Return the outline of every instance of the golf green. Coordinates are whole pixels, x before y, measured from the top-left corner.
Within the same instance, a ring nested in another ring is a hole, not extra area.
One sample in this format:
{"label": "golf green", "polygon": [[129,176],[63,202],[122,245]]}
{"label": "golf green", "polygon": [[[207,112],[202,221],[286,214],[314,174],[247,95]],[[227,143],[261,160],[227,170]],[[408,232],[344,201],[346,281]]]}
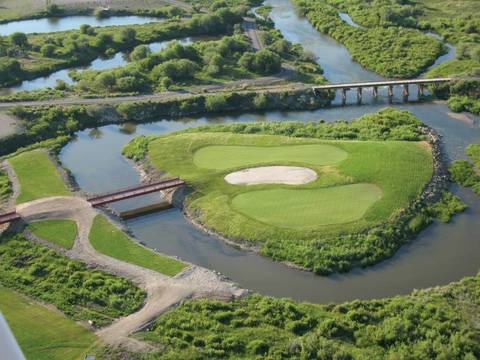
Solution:
{"label": "golf green", "polygon": [[381,198],[382,192],[379,187],[372,184],[351,184],[353,185],[338,186],[320,189],[309,190],[305,189],[274,189],[246,192],[235,197],[232,202],[233,208],[246,216],[270,225],[297,228],[321,225],[328,225],[352,222],[363,217],[368,208]]}
{"label": "golf green", "polygon": [[196,166],[202,168],[218,170],[223,170],[269,163],[290,163],[295,162],[316,165],[330,165],[338,163],[347,158],[348,154],[343,150],[337,146],[324,144],[314,144],[312,145],[262,146],[208,146],[201,148],[195,152],[193,161]]}

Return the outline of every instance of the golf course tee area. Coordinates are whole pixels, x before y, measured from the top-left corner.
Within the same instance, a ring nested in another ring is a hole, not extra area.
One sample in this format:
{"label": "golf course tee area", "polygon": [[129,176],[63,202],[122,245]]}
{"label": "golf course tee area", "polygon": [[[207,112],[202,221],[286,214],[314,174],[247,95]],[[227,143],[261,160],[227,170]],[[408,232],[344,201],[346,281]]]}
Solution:
{"label": "golf course tee area", "polygon": [[[195,222],[230,240],[254,249],[277,260],[286,261],[321,273],[347,269],[357,264],[366,265],[386,256],[398,246],[396,233],[402,229],[392,228],[391,239],[376,231],[389,225],[407,227],[410,220],[404,217],[405,210],[418,198],[434,173],[431,147],[418,129],[417,120],[407,113],[395,112],[398,118],[391,128],[387,126],[381,138],[374,130],[368,139],[352,139],[351,133],[358,130],[357,138],[365,131],[372,131],[378,124],[374,121],[371,128],[362,123],[364,118],[350,124],[343,123],[333,124],[317,123],[314,128],[309,124],[294,124],[295,131],[302,135],[284,136],[284,128],[292,124],[270,124],[253,131],[247,126],[240,131],[238,125],[202,127],[155,138],[136,139],[126,147],[124,153],[131,157],[140,143],[148,142],[148,161],[169,176],[179,176],[187,182],[188,188],[184,206],[187,215]],[[331,134],[337,128],[336,140],[321,133]],[[381,112],[366,121],[377,120],[381,117]],[[295,183],[282,181],[295,176]],[[410,141],[399,141],[407,133]],[[242,181],[231,181],[233,176]],[[306,178],[302,183],[302,170]],[[391,114],[391,110],[385,110],[385,114]]]}

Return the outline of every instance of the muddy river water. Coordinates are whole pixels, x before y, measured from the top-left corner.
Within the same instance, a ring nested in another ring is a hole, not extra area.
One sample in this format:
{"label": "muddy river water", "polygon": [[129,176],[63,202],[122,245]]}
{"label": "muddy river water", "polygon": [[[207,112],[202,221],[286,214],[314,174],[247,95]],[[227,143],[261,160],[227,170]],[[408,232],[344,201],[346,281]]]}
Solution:
{"label": "muddy river water", "polygon": [[[410,244],[405,246],[390,259],[366,269],[357,269],[349,273],[322,277],[289,268],[258,255],[236,249],[197,230],[186,221],[179,210],[173,209],[128,221],[128,226],[138,239],[149,246],[163,252],[218,271],[228,276],[242,286],[269,295],[280,296],[320,303],[383,297],[410,293],[413,289],[445,284],[478,272],[480,265],[480,198],[467,190],[454,187],[453,191],[460,196],[469,207],[466,212],[455,217],[450,224],[434,223]],[[102,192],[138,183],[139,175],[121,155],[122,146],[136,136],[143,134],[164,134],[181,129],[211,123],[224,123],[248,121],[285,121],[292,120],[305,121],[351,119],[387,106],[386,94],[382,93],[378,100],[365,99],[366,105],[335,106],[318,111],[249,113],[178,119],[159,119],[154,123],[138,125],[129,124],[111,125],[79,132],[78,137],[62,150],[60,158],[64,165],[70,169],[81,187],[88,192]],[[301,44],[315,55],[325,71],[325,76],[332,82],[375,80],[383,79],[379,75],[366,70],[352,60],[350,55],[344,47],[328,37],[318,33],[306,20],[297,16],[289,0],[268,0],[273,7],[272,17],[277,26],[288,40]],[[449,159],[464,158],[464,149],[469,143],[480,142],[480,119],[475,117],[455,119],[445,105],[432,103],[414,103],[402,104],[399,97],[394,106],[399,109],[409,110],[443,136],[445,152]],[[152,200],[156,196],[152,195],[143,199],[131,200],[115,206],[119,209],[138,205]]]}

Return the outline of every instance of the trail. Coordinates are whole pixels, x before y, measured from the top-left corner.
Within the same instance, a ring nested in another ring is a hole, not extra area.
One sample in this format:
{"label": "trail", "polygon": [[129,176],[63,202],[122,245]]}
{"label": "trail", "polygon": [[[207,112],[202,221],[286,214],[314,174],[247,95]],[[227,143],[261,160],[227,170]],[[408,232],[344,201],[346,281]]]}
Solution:
{"label": "trail", "polygon": [[[279,75],[258,78],[233,81],[224,84],[195,87],[188,91],[170,91],[159,93],[130,96],[91,98],[82,98],[76,97],[55,99],[49,100],[0,102],[0,108],[9,108],[17,106],[36,106],[59,105],[74,105],[113,104],[136,101],[154,101],[189,98],[204,94],[213,93],[220,93],[224,90],[240,89],[236,92],[243,93],[252,91],[261,92],[282,92],[289,89],[306,88],[307,84],[295,83],[290,83],[287,85],[279,86],[274,85],[289,79],[292,75],[288,69],[284,68]],[[250,90],[246,90],[248,86],[265,87],[260,89]]]}
{"label": "trail", "polygon": [[119,319],[109,326],[97,331],[97,335],[109,345],[123,347],[129,350],[138,352],[151,350],[151,346],[136,339],[130,338],[129,335],[146,327],[160,315],[186,299],[197,297],[205,297],[221,299],[231,299],[246,295],[247,291],[230,282],[212,271],[195,265],[191,265],[181,273],[172,278],[151,270],[103,255],[97,252],[90,243],[88,236],[94,219],[99,212],[91,207],[87,201],[79,197],[50,197],[19,205],[16,210],[26,222],[51,219],[73,219],[78,225],[78,234],[72,249],[66,252],[67,257],[79,260],[93,267],[98,268],[115,275],[127,278],[142,287],[148,293],[144,305],[138,312]]}

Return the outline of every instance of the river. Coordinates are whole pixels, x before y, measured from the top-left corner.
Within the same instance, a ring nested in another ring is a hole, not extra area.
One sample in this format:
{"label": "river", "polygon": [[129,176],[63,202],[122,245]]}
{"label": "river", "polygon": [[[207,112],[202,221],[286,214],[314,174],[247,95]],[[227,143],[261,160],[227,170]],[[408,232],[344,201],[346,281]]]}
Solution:
{"label": "river", "polygon": [[[327,277],[321,277],[305,272],[292,269],[255,254],[235,249],[197,230],[186,221],[179,210],[174,209],[128,221],[128,226],[140,241],[160,251],[224,273],[242,286],[269,295],[280,296],[320,303],[383,297],[409,293],[414,289],[444,284],[478,272],[480,265],[480,199],[469,191],[454,187],[454,191],[470,206],[466,213],[456,216],[450,224],[435,223],[410,244],[401,248],[393,258],[366,269],[357,269],[347,274],[338,274]],[[61,152],[60,159],[71,172],[85,191],[100,192],[138,183],[139,177],[133,168],[120,154],[121,147],[134,137],[143,134],[163,134],[189,127],[212,123],[226,123],[238,121],[276,121],[297,120],[301,121],[351,119],[384,107],[387,100],[382,96],[374,103],[361,106],[334,106],[328,109],[300,112],[277,112],[224,115],[179,119],[160,119],[155,123],[138,125],[126,124],[120,126],[111,125],[79,132],[77,139],[68,144]],[[273,7],[272,17],[277,27],[288,40],[301,44],[315,55],[325,71],[325,76],[332,82],[371,80],[381,80],[382,77],[366,70],[352,60],[347,50],[329,37],[320,34],[305,20],[296,15],[292,4],[287,0],[268,0]],[[470,121],[455,120],[445,105],[430,103],[398,104],[394,107],[408,110],[438,131],[444,137],[445,151],[450,160],[464,157],[464,149],[469,143],[480,142],[479,117],[472,117]],[[132,200],[116,206],[123,208],[153,199],[151,195],[147,200]]]}

